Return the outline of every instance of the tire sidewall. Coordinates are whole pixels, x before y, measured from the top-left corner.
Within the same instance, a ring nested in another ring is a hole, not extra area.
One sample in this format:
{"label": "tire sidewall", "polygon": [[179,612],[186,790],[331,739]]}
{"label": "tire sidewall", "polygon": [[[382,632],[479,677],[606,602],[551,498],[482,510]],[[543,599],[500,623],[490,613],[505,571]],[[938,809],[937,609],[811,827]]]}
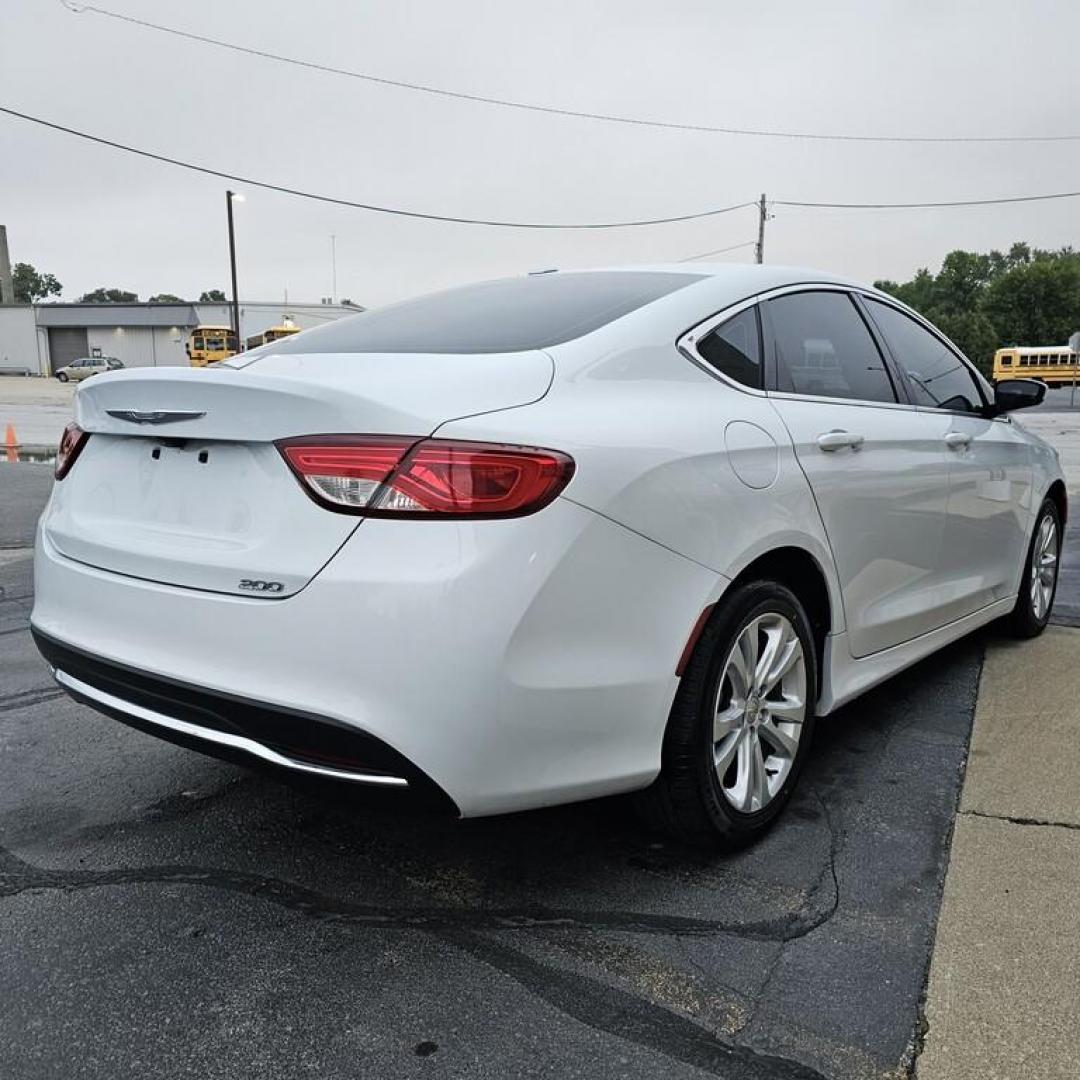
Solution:
{"label": "tire sidewall", "polygon": [[[800,602],[786,587],[773,582],[755,582],[743,587],[715,618],[708,641],[707,674],[698,711],[699,782],[707,814],[717,828],[734,839],[755,837],[779,815],[790,798],[803,767],[812,739],[815,719],[814,708],[818,691],[818,665],[812,630],[807,616]],[[713,708],[724,665],[739,634],[754,619],[765,613],[779,613],[790,621],[802,643],[806,673],[806,711],[797,754],[785,782],[774,798],[762,810],[747,814],[735,810],[725,798],[713,764]]]}

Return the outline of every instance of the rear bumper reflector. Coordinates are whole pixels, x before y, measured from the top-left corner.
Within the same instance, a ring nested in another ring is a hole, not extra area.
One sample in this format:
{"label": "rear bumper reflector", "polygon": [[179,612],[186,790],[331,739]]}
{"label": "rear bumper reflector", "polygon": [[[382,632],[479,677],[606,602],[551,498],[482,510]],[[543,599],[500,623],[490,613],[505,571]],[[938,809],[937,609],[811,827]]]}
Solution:
{"label": "rear bumper reflector", "polygon": [[54,677],[59,685],[74,695],[118,712],[182,735],[248,754],[276,766],[317,776],[360,783],[407,788],[409,782],[403,777],[379,773],[368,773],[336,769],[306,763],[287,757],[252,739],[196,725],[164,714],[122,699],[92,686],[58,668],[54,672]]}

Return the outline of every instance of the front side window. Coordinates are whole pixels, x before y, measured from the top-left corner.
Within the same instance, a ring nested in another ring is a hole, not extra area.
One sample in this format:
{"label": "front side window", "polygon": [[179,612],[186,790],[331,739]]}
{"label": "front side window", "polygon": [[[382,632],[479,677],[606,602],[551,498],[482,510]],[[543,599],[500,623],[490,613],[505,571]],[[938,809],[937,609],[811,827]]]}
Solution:
{"label": "front side window", "polygon": [[775,340],[778,390],[789,393],[880,402],[895,402],[897,397],[883,359],[871,334],[850,297],[846,293],[829,291],[790,294],[767,302]]}
{"label": "front side window", "polygon": [[886,340],[896,360],[907,376],[914,401],[920,405],[973,413],[982,407],[983,399],[975,378],[963,360],[937,337],[910,317],[889,305],[868,297],[867,303],[872,316]]}
{"label": "front side window", "polygon": [[759,389],[763,386],[761,340],[756,309],[750,308],[733,317],[711,331],[698,342],[697,350],[702,359],[722,374],[746,386]]}

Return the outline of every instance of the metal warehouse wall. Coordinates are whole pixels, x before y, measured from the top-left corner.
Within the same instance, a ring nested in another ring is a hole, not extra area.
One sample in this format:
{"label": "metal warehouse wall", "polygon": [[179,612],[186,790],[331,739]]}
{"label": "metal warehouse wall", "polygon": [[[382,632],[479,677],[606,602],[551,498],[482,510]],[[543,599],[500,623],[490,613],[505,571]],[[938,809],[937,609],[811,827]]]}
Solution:
{"label": "metal warehouse wall", "polygon": [[25,372],[32,374],[47,374],[47,349],[40,344],[33,308],[28,305],[0,306],[0,370],[9,370]]}
{"label": "metal warehouse wall", "polygon": [[143,327],[88,327],[87,332],[88,345],[90,349],[99,348],[104,356],[114,356],[127,367],[188,366],[189,361],[184,349],[186,331],[181,328]]}

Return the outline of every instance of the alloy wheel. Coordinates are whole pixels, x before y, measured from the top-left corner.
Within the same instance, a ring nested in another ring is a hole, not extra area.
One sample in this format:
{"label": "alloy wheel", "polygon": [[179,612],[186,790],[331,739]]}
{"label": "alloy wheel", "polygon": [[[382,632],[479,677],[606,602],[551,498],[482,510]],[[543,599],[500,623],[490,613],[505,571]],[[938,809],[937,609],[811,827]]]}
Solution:
{"label": "alloy wheel", "polygon": [[712,743],[714,766],[724,797],[733,808],[742,813],[755,813],[768,805],[781,789],[796,759],[806,713],[807,666],[802,643],[790,619],[772,611],[752,619],[739,634],[725,662],[715,699]]}
{"label": "alloy wheel", "polygon": [[1031,602],[1033,615],[1040,623],[1047,616],[1053,596],[1058,566],[1058,550],[1057,525],[1052,515],[1048,513],[1042,520],[1033,546],[1030,573]]}

